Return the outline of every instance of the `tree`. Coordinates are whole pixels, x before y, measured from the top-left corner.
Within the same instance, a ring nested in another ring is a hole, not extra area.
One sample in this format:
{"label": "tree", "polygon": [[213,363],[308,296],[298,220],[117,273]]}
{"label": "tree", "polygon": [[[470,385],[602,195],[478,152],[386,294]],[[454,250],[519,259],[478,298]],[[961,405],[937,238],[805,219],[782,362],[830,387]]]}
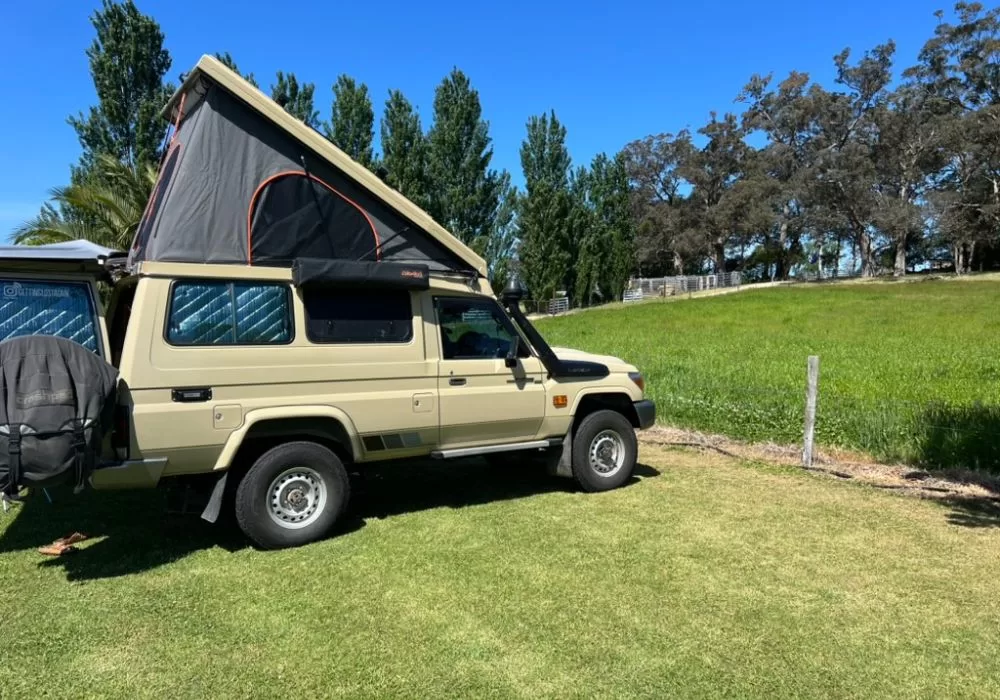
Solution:
{"label": "tree", "polygon": [[428,211],[439,222],[466,244],[494,234],[500,203],[502,176],[489,167],[493,154],[488,124],[482,117],[479,96],[465,74],[455,68],[437,87],[434,100],[434,122],[428,134],[428,155],[427,170],[429,186]]}
{"label": "tree", "polygon": [[125,163],[108,154],[97,155],[92,167],[100,175],[88,181],[54,189],[51,193],[52,200],[63,207],[80,212],[83,216],[68,218],[61,216],[52,204],[46,205],[38,216],[15,230],[13,236],[15,243],[33,245],[75,240],[86,240],[115,250],[126,250],[132,241],[155,183],[156,175],[155,167],[148,163],[137,165]]}
{"label": "tree", "polygon": [[687,230],[703,238],[711,251],[717,274],[726,272],[726,249],[739,234],[746,233],[742,213],[751,202],[739,182],[746,169],[751,149],[744,141],[745,133],[734,114],[726,114],[720,120],[713,111],[708,124],[697,132],[708,140],[702,149],[692,151],[679,168],[681,176],[690,183],[691,189]]}
{"label": "tree", "polygon": [[371,168],[375,166],[372,146],[374,135],[374,113],[367,86],[363,83],[359,84],[349,76],[341,74],[332,88],[334,96],[331,112],[331,121],[326,126],[326,136],[352,158],[366,167]]}
{"label": "tree", "polygon": [[940,152],[941,137],[938,120],[930,109],[922,90],[912,84],[904,84],[888,97],[886,103],[875,112],[877,135],[873,152],[878,183],[875,190],[876,200],[874,223],[894,248],[894,276],[903,276],[906,272],[907,246],[920,238],[923,230],[924,210],[920,203],[925,200],[930,176],[943,167]]}
{"label": "tree", "polygon": [[770,89],[771,76],[754,75],[738,98],[749,106],[743,117],[743,126],[749,132],[759,130],[768,136],[768,144],[759,154],[759,173],[757,200],[771,207],[773,224],[763,226],[763,246],[767,261],[775,264],[774,278],[787,280],[792,266],[802,258],[802,238],[809,230],[809,220],[811,185],[815,175],[817,152],[817,108],[821,101],[822,90],[815,86],[809,90],[809,75],[793,71],[776,89]]}
{"label": "tree", "polygon": [[427,177],[427,142],[422,129],[419,116],[411,104],[399,90],[393,90],[389,93],[381,123],[382,165],[386,172],[386,182],[418,205],[426,208],[428,188]]}
{"label": "tree", "polygon": [[285,74],[280,70],[276,74],[277,82],[271,86],[271,98],[293,116],[303,122],[308,126],[314,129],[319,127],[319,115],[314,106],[314,83],[304,83],[300,85],[294,73]]}
{"label": "tree", "polygon": [[490,235],[477,239],[474,243],[474,247],[486,260],[489,273],[489,279],[493,289],[499,291],[505,287],[512,272],[512,264],[516,253],[518,238],[518,230],[517,213],[519,205],[519,198],[517,190],[511,183],[510,175],[506,170],[500,173],[498,186],[500,193],[497,210]]}
{"label": "tree", "polygon": [[823,209],[821,215],[831,229],[848,232],[862,260],[862,276],[874,276],[877,266],[873,237],[877,204],[875,197],[878,181],[874,152],[878,135],[876,115],[885,106],[895,46],[890,42],[868,52],[853,66],[849,63],[850,52],[847,48],[834,58],[838,76],[836,82],[847,89],[847,93],[830,93],[825,91],[817,95],[817,137],[820,148],[817,156],[815,189],[817,205]]}
{"label": "tree", "polygon": [[[521,200],[520,224],[521,244],[519,255],[529,291],[535,299],[550,299],[556,290],[572,289],[571,270],[573,266],[575,240],[570,235],[569,222],[573,206],[569,190],[570,158],[565,145],[566,129],[552,111],[550,115],[532,116],[527,123],[527,135],[521,146],[520,155],[525,181],[526,194]],[[586,296],[590,290],[580,290]]]}
{"label": "tree", "polygon": [[594,158],[590,169],[588,189],[594,212],[594,228],[602,242],[600,249],[605,255],[602,261],[599,283],[605,299],[621,299],[629,279],[635,268],[635,232],[630,209],[630,189],[626,172],[624,155],[618,154],[613,160],[602,153]]}
{"label": "tree", "polygon": [[626,172],[631,185],[633,218],[637,233],[638,263],[645,273],[660,274],[684,274],[685,260],[690,261],[702,255],[704,251],[700,242],[687,234],[687,229],[683,224],[683,211],[686,201],[681,192],[684,181],[680,173],[681,164],[688,161],[694,149],[689,132],[683,130],[675,136],[668,133],[651,136],[629,143],[623,150]]}
{"label": "tree", "polygon": [[159,162],[165,125],[159,113],[174,88],[162,82],[171,65],[170,55],[163,46],[164,36],[158,24],[150,17],[141,13],[132,0],[119,3],[108,0],[103,0],[102,8],[92,15],[91,20],[97,35],[87,52],[98,104],[68,120],[77,134],[83,151],[78,165],[74,170],[74,181],[79,181],[102,154],[108,154],[129,165],[140,169],[146,164]]}
{"label": "tree", "polygon": [[571,298],[581,305],[588,306],[594,303],[596,298],[601,296],[601,285],[603,274],[607,261],[606,238],[598,223],[591,199],[590,173],[585,166],[581,166],[570,173],[569,186],[570,213],[568,219],[569,238],[572,243],[572,260],[568,269],[569,291]]}
{"label": "tree", "polygon": [[245,80],[255,87],[259,87],[253,73],[242,74],[231,54],[228,51],[224,53],[216,53],[214,56],[228,68],[240,75]]}
{"label": "tree", "polygon": [[970,271],[977,243],[995,242],[1000,223],[1000,51],[1000,8],[986,9],[979,3],[959,2],[955,7],[958,23],[944,22],[943,13],[937,13],[939,22],[932,37],[921,50],[918,64],[905,73],[921,88],[925,107],[936,118],[942,146],[941,153],[944,163],[934,178],[933,189],[928,196],[932,209],[937,215],[936,228],[952,249],[956,272]]}

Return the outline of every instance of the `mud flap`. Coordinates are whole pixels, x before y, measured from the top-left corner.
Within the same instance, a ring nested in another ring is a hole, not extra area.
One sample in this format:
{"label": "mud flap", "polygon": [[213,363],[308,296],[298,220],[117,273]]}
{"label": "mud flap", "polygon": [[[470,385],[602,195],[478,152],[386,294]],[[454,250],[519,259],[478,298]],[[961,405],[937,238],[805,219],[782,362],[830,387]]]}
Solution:
{"label": "mud flap", "polygon": [[550,473],[556,476],[571,478],[573,477],[572,466],[572,449],[573,435],[571,429],[564,437],[560,456],[558,461],[553,464],[550,468]]}
{"label": "mud flap", "polygon": [[228,471],[225,471],[216,483],[208,502],[205,507],[200,517],[205,520],[211,523],[215,523],[221,511],[225,490],[228,475]]}

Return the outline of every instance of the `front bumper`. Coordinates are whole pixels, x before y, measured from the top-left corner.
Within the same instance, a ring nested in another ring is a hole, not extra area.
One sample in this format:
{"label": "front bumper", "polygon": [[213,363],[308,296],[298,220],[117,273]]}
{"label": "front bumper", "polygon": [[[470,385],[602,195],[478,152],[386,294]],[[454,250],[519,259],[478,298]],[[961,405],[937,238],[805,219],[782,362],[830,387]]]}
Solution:
{"label": "front bumper", "polygon": [[656,411],[655,403],[651,400],[645,399],[633,403],[638,419],[639,429],[645,429],[650,427],[655,423]]}

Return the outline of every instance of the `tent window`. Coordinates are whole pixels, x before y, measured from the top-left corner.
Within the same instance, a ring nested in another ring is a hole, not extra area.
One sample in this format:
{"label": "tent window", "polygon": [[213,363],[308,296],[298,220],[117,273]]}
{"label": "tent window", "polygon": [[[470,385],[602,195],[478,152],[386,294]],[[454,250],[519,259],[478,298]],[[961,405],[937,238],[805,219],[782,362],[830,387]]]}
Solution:
{"label": "tent window", "polygon": [[304,288],[302,292],[306,316],[307,337],[315,343],[407,343],[413,338],[413,315],[409,292],[402,290],[378,290],[360,294],[355,291],[325,288]]}
{"label": "tent window", "polygon": [[172,290],[166,337],[172,345],[187,346],[211,346],[288,344],[292,339],[292,325],[290,309],[290,290],[286,285],[233,282],[201,281],[197,282],[180,281],[175,283]]}
{"label": "tent window", "polygon": [[169,150],[161,168],[158,178],[143,216],[139,224],[135,238],[134,248],[138,250],[144,248],[149,239],[153,225],[163,204],[169,186],[176,170],[180,155],[180,144],[174,144]]}
{"label": "tent window", "polygon": [[373,222],[362,208],[320,179],[306,176],[304,172],[288,171],[271,176],[258,187],[252,198],[248,215],[248,262],[289,261],[299,258],[316,258],[360,260],[377,260],[380,256],[378,251],[379,239]]}

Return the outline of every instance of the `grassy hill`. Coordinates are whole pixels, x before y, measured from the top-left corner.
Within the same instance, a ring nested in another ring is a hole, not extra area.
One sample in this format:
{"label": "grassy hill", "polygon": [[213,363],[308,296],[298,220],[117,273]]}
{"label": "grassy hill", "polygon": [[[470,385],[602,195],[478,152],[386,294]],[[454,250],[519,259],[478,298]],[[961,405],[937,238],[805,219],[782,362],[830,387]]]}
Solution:
{"label": "grassy hill", "polygon": [[637,364],[646,374],[649,394],[657,401],[662,422],[751,440],[800,441],[807,355],[816,354],[821,358],[817,436],[821,444],[859,449],[885,459],[900,459],[926,465],[1000,469],[1000,281],[974,279],[783,287],[710,298],[620,306],[541,321],[538,325],[551,343],[621,356]]}

